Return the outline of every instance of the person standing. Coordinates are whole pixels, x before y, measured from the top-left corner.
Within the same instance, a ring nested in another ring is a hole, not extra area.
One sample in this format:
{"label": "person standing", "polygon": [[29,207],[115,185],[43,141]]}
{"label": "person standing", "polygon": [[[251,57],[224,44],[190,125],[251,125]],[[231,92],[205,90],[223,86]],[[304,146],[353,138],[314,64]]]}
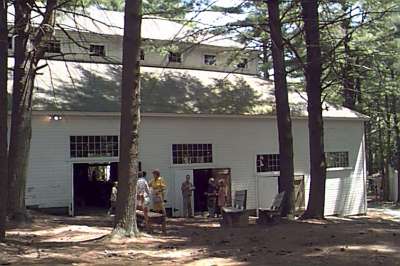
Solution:
{"label": "person standing", "polygon": [[222,208],[226,206],[227,198],[227,187],[223,179],[220,179],[218,182],[218,197],[217,202],[218,210],[218,214],[222,214]]}
{"label": "person standing", "polygon": [[182,183],[181,187],[183,202],[183,216],[186,217],[192,218],[193,217],[192,206],[192,195],[195,188],[191,182],[190,181],[190,175],[186,175],[186,180]]}
{"label": "person standing", "polygon": [[136,190],[137,196],[137,209],[141,210],[143,211],[145,228],[149,231],[150,227],[149,222],[148,213],[151,201],[150,196],[150,189],[146,179],[144,178],[143,173],[139,173],[139,178],[137,182]]}
{"label": "person standing", "polygon": [[163,177],[160,176],[160,172],[158,169],[154,169],[152,173],[154,178],[150,181],[149,185],[152,190],[153,209],[156,212],[162,213],[163,215],[162,230],[164,234],[166,231],[166,212],[164,204],[165,191],[167,186],[165,181],[164,181]]}
{"label": "person standing", "polygon": [[210,178],[209,181],[208,185],[207,192],[205,193],[207,197],[207,204],[209,215],[209,217],[214,218],[215,216],[216,205],[217,195],[217,189],[216,187],[214,178]]}
{"label": "person standing", "polygon": [[118,182],[114,182],[111,190],[110,199],[110,207],[108,211],[108,215],[115,214],[116,205],[117,197],[117,190]]}

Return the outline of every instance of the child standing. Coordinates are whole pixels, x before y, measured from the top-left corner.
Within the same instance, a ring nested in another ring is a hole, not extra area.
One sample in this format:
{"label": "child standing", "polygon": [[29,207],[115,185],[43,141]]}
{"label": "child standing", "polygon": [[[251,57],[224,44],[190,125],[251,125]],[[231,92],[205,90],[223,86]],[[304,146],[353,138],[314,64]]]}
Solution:
{"label": "child standing", "polygon": [[118,182],[114,182],[113,185],[110,196],[110,207],[108,211],[108,215],[115,214],[116,205],[117,195],[117,190]]}

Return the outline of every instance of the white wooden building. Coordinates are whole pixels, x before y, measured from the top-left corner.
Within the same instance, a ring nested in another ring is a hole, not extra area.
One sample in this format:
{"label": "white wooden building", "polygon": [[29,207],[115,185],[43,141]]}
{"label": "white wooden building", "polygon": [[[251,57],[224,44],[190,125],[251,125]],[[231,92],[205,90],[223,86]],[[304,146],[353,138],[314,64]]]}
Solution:
{"label": "white wooden building", "polygon": [[[257,64],[251,51],[236,64],[230,65],[223,61],[234,52],[231,43],[217,41],[192,48],[191,52],[163,54],[145,51],[142,58],[143,110],[140,132],[140,153],[141,168],[150,174],[152,169],[159,168],[168,185],[167,194],[167,206],[173,215],[181,215],[181,197],[180,186],[187,173],[191,176],[196,187],[194,201],[195,211],[202,211],[205,206],[203,193],[209,177],[226,178],[230,185],[231,192],[244,189],[248,191],[247,208],[269,207],[278,190],[279,167],[285,167],[279,160],[278,137],[274,108],[272,83],[258,78]],[[42,70],[35,83],[36,89],[32,142],[28,175],[26,201],[28,206],[43,208],[67,208],[72,215],[80,205],[80,199],[86,197],[86,204],[100,205],[96,198],[101,196],[103,204],[107,200],[100,191],[109,190],[109,184],[102,186],[95,182],[97,176],[91,176],[91,171],[100,166],[107,172],[103,184],[115,179],[119,152],[119,81],[122,33],[94,27],[86,32],[97,46],[88,52],[83,50],[67,61],[47,60],[48,67]],[[366,213],[366,183],[364,129],[365,116],[341,107],[326,104],[324,112],[325,144],[329,167],[327,174],[325,213],[343,215]],[[293,117],[294,154],[297,200],[298,207],[307,206],[309,184],[309,158],[306,102],[302,94],[290,93]],[[167,41],[181,26],[174,23],[153,19],[144,31],[149,36],[160,36]],[[70,51],[74,49],[61,33],[56,33],[58,38],[53,53]],[[110,11],[111,21],[122,23],[122,14]],[[108,54],[115,61],[112,65],[103,61]]]}

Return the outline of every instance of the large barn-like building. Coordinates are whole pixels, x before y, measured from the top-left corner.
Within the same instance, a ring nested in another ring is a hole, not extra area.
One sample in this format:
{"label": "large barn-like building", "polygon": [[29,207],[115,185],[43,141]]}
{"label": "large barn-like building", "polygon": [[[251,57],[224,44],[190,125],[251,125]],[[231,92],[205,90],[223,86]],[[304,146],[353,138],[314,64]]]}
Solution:
{"label": "large barn-like building", "polygon": [[[167,194],[167,211],[176,216],[181,215],[181,184],[187,174],[191,176],[196,189],[194,193],[194,208],[196,213],[206,210],[204,194],[209,177],[225,178],[232,192],[247,189],[247,209],[269,207],[278,190],[279,169],[285,165],[279,159],[278,138],[273,93],[273,83],[258,77],[257,53],[250,51],[237,55],[237,44],[223,39],[205,37],[201,45],[177,36],[187,31],[182,25],[160,18],[144,19],[142,28],[144,40],[140,58],[142,66],[142,121],[140,131],[140,168],[150,174],[152,169],[159,168],[168,185]],[[75,37],[86,49],[69,40],[63,31],[57,31],[47,53],[53,60],[41,60],[47,66],[40,71],[35,82],[35,91],[32,141],[27,184],[26,201],[28,206],[42,208],[63,208],[73,215],[93,207],[106,209],[112,181],[118,179],[120,74],[121,70],[123,13],[91,10],[93,16],[105,22],[100,23],[84,17],[69,19],[67,15],[62,16],[70,36]],[[327,104],[323,113],[325,129],[325,147],[328,163],[325,214],[352,215],[366,212],[366,179],[364,133],[365,116],[345,108]],[[307,202],[310,181],[307,114],[305,95],[292,91],[290,97],[293,119],[295,181],[297,208],[304,208]],[[168,50],[171,43],[182,49]],[[10,66],[14,62],[10,45]]]}

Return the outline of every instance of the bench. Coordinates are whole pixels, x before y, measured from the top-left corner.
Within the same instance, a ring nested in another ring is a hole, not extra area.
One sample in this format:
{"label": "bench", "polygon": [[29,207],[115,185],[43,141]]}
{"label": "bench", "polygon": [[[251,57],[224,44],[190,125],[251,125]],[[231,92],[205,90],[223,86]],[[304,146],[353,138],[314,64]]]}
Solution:
{"label": "bench", "polygon": [[281,207],[283,200],[285,196],[285,192],[283,191],[276,195],[274,199],[270,209],[266,209],[260,208],[258,210],[258,215],[257,224],[269,224],[275,222],[276,222],[277,218],[281,218]]}
{"label": "bench", "polygon": [[[152,224],[156,224],[163,225],[164,222],[165,224],[166,218],[163,214],[155,212],[149,211],[148,210],[149,228],[150,226],[150,229]],[[144,225],[144,212],[141,210],[136,210],[137,224],[140,225]]]}
{"label": "bench", "polygon": [[239,191],[235,191],[234,198],[234,203],[232,207],[223,207],[221,211],[222,211],[222,215],[221,226],[233,227],[240,226],[244,226],[248,225],[249,215],[249,214],[246,209],[247,197],[247,190],[241,190]]}

